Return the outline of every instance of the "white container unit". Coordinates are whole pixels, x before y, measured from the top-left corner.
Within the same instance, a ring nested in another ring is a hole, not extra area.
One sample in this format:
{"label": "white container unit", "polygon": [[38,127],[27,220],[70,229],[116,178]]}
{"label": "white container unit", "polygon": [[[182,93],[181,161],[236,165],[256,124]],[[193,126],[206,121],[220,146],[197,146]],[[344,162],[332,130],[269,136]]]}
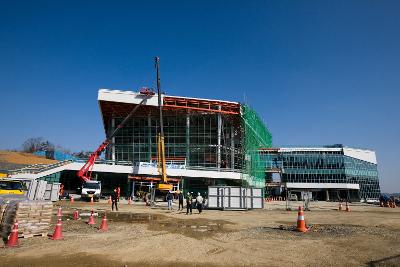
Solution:
{"label": "white container unit", "polygon": [[208,191],[208,208],[213,209],[228,209],[235,210],[260,209],[264,208],[264,188],[249,188],[229,186],[209,186]]}

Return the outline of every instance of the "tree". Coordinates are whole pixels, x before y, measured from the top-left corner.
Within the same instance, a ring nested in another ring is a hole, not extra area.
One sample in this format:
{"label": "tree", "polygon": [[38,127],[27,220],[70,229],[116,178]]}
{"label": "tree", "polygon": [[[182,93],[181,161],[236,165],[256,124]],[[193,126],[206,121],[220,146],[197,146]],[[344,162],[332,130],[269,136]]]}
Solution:
{"label": "tree", "polygon": [[43,137],[33,137],[35,138],[30,138],[25,141],[22,145],[22,149],[24,152],[31,153],[42,150],[47,151],[54,151],[54,145],[50,142],[46,140],[45,141]]}

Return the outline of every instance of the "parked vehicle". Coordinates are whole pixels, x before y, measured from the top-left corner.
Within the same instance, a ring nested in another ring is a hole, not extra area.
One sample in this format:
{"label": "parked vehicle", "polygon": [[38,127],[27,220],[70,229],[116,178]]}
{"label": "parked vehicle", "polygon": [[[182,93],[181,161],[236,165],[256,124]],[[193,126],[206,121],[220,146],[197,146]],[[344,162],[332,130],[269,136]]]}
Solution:
{"label": "parked vehicle", "polygon": [[101,182],[99,181],[88,180],[84,182],[83,181],[81,192],[81,199],[91,200],[92,196],[94,201],[98,201],[100,199],[101,195]]}

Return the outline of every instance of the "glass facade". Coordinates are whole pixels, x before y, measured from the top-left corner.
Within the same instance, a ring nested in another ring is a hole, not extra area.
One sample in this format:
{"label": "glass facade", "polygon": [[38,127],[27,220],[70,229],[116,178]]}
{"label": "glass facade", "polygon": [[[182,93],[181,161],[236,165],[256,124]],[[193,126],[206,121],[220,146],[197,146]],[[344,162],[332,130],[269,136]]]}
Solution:
{"label": "glass facade", "polygon": [[[221,170],[227,169],[243,173],[242,180],[244,185],[264,187],[265,183],[265,171],[257,165],[258,149],[264,147],[271,147],[272,141],[272,136],[258,115],[250,107],[242,105],[238,114],[230,114],[215,112],[187,111],[167,109],[163,111],[163,116],[165,143],[165,151],[166,159],[178,159],[185,162],[186,168],[203,168]],[[112,140],[106,151],[106,159],[119,162],[123,161],[135,163],[155,161],[157,157],[157,137],[159,129],[159,117],[157,108],[147,106],[140,108],[137,115],[132,117]],[[110,134],[122,121],[125,116],[111,116],[105,127]]]}
{"label": "glass facade", "polygon": [[[242,169],[242,156],[241,133],[240,129],[239,116],[232,115],[205,113],[207,114],[168,112],[164,112],[164,125],[165,147],[166,158],[183,158],[186,162],[187,167],[227,168],[236,169]],[[113,159],[114,152],[116,161],[147,162],[157,157],[157,136],[159,129],[159,121],[158,114],[155,112],[150,115],[141,117],[133,117],[120,131],[115,138],[113,144],[107,149],[107,159]],[[114,122],[110,122],[110,131],[124,119],[117,116]]]}
{"label": "glass facade", "polygon": [[352,198],[367,199],[379,199],[380,194],[380,190],[377,167],[377,164],[372,163],[359,159],[344,155],[343,150],[339,147],[335,149],[326,149],[310,150],[294,149],[274,151],[264,151],[260,152],[260,164],[264,166],[267,170],[282,170],[282,182],[297,183],[332,183],[359,184],[360,188],[356,195],[352,194]]}

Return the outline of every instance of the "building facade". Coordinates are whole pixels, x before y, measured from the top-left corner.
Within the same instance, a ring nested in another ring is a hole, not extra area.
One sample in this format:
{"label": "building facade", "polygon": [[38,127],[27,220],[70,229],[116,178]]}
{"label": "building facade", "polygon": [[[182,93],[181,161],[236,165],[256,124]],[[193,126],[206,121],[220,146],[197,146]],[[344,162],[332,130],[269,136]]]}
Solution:
{"label": "building facade", "polygon": [[[167,174],[172,180],[179,179],[179,187],[188,190],[206,189],[208,185],[243,185],[264,187],[265,183],[265,172],[254,164],[259,148],[264,147],[271,147],[273,137],[255,111],[248,106],[235,102],[217,100],[170,96],[162,94],[163,114],[163,124],[165,140],[165,153],[167,164]],[[154,183],[159,175],[151,170],[157,166],[157,137],[160,128],[157,95],[153,95],[143,104],[112,140],[106,151],[106,160],[117,163],[130,163],[137,167],[129,174],[130,181],[136,184],[127,186],[134,190],[135,186]],[[110,134],[122,121],[135,106],[145,97],[137,92],[100,89],[98,99],[106,135]]]}
{"label": "building facade", "polygon": [[331,145],[333,146],[311,147],[273,148],[260,150],[260,164],[264,165],[268,173],[276,172],[280,174],[281,182],[285,184],[289,190],[313,191],[315,195],[324,198],[333,200],[344,199],[349,199],[365,201],[375,200],[379,199],[380,193],[380,188],[377,167],[376,155],[374,151],[370,150],[351,148],[340,145]]}

